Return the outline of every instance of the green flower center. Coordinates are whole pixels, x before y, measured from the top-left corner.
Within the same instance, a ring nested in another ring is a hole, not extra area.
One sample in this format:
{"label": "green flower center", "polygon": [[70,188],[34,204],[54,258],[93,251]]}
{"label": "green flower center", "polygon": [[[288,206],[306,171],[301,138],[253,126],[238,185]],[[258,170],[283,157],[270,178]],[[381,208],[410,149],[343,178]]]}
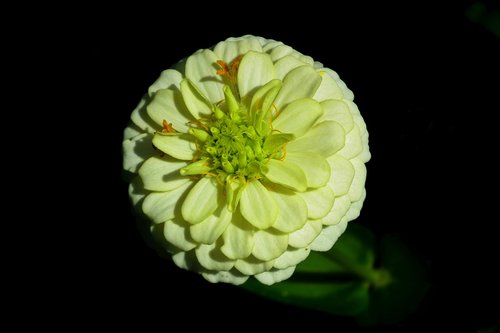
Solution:
{"label": "green flower center", "polygon": [[186,175],[203,174],[216,176],[223,184],[237,178],[245,182],[261,178],[265,165],[271,159],[283,159],[285,155],[285,144],[292,139],[294,135],[277,133],[272,127],[273,102],[281,86],[281,81],[274,80],[257,90],[253,96],[240,97],[236,82],[239,59],[238,59],[229,66],[222,62],[218,62],[222,69],[218,71],[225,81],[224,92],[225,99],[212,107],[213,114],[204,119],[199,119],[197,123],[190,128],[189,133],[196,137],[198,150],[196,161],[181,170],[181,174]]}

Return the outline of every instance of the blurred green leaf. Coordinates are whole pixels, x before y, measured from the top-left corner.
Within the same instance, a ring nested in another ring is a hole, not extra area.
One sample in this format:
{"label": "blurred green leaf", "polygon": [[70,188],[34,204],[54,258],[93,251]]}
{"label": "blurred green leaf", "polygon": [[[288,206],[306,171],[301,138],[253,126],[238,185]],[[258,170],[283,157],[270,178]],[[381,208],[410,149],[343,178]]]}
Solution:
{"label": "blurred green leaf", "polygon": [[429,284],[426,272],[422,262],[407,246],[394,236],[387,236],[382,239],[381,246],[381,266],[390,273],[391,282],[383,287],[377,288],[373,288],[370,293],[370,300],[369,305],[364,312],[357,316],[358,323],[368,326],[386,324],[393,324],[401,321],[416,310],[418,305],[422,300],[429,288]]}

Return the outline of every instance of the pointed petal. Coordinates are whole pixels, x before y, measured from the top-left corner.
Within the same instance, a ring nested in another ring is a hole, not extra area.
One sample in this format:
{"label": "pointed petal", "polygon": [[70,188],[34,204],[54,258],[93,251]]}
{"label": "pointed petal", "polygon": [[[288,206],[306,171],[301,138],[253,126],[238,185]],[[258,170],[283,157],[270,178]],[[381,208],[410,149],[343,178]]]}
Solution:
{"label": "pointed petal", "polygon": [[305,151],[319,154],[325,157],[331,156],[338,151],[344,146],[345,134],[341,125],[334,121],[325,121],[316,125],[303,136],[287,144],[287,152],[301,152]]}
{"label": "pointed petal", "polygon": [[331,210],[333,206],[335,200],[335,196],[333,192],[328,185],[323,187],[307,191],[299,194],[304,200],[306,202],[308,209],[308,217],[311,219],[319,219],[327,215]]}
{"label": "pointed petal", "polygon": [[212,108],[213,104],[209,101],[202,91],[191,81],[185,78],[180,85],[181,89],[182,97],[186,106],[188,110],[195,119],[205,118],[209,117],[212,113]]}
{"label": "pointed petal", "polygon": [[270,192],[279,208],[280,213],[272,227],[285,233],[289,233],[299,229],[307,222],[307,206],[304,200],[295,192],[283,187],[278,187],[280,188],[271,190]]}
{"label": "pointed petal", "polygon": [[155,223],[161,223],[174,218],[176,214],[176,209],[177,205],[181,200],[187,193],[192,183],[188,182],[171,191],[166,192],[154,193],[149,194],[145,199],[142,206],[143,212]]}
{"label": "pointed petal", "polygon": [[168,89],[179,90],[181,79],[182,81],[182,75],[179,71],[172,69],[167,69],[162,72],[157,80],[149,87],[148,92],[149,96],[152,96],[156,91],[164,89]]}
{"label": "pointed petal", "polygon": [[295,266],[307,258],[311,250],[310,247],[300,248],[293,248],[289,247],[283,254],[274,261],[274,267],[278,269],[284,269],[293,266]]}
{"label": "pointed petal", "polygon": [[243,191],[240,201],[240,210],[243,217],[254,226],[260,229],[265,229],[270,227],[276,220],[279,213],[279,209],[269,191],[264,187],[260,181],[257,180],[248,182],[246,187]]}
{"label": "pointed petal", "polygon": [[278,257],[287,249],[288,245],[288,235],[280,232],[274,229],[268,229],[266,230],[258,230],[254,235],[254,245],[252,253],[256,258],[264,261],[268,261],[274,259]]}
{"label": "pointed petal", "polygon": [[196,247],[197,244],[193,241],[189,234],[189,226],[190,226],[187,222],[180,219],[173,219],[175,220],[166,221],[164,224],[164,236],[166,240],[178,248],[184,251],[188,251]]}
{"label": "pointed petal", "polygon": [[348,195],[346,194],[335,198],[334,204],[330,212],[324,217],[322,219],[324,225],[334,225],[339,223],[348,211],[351,205],[351,201]]}
{"label": "pointed petal", "polygon": [[316,188],[321,187],[327,184],[330,179],[331,173],[331,168],[326,159],[318,154],[306,152],[289,152],[286,157],[286,161],[293,163],[303,170],[307,180],[307,186],[311,188]]}
{"label": "pointed petal", "polygon": [[232,213],[228,211],[227,206],[225,205],[219,205],[218,210],[201,222],[191,226],[190,231],[192,238],[196,241],[203,244],[211,244],[215,242],[224,232],[231,221],[232,217]]}
{"label": "pointed petal", "polygon": [[290,133],[295,135],[295,137],[299,137],[305,134],[314,124],[319,117],[323,114],[323,110],[320,104],[309,98],[304,98],[293,101],[284,108],[273,122],[273,127],[283,133]]}
{"label": "pointed petal", "polygon": [[220,42],[215,46],[214,51],[215,55],[227,63],[231,62],[240,55],[245,54],[250,51],[254,51],[261,52],[262,48],[261,44],[257,38],[253,36],[248,36],[250,37],[240,39],[228,40]]}
{"label": "pointed petal", "polygon": [[347,223],[340,223],[340,224],[324,227],[322,231],[316,239],[310,245],[312,250],[317,251],[329,251],[333,246],[340,236],[345,230],[347,226]]}
{"label": "pointed petal", "polygon": [[318,101],[322,101],[326,100],[331,99],[339,100],[343,98],[343,93],[336,80],[328,73],[328,69],[323,68],[317,71],[321,77],[321,83],[315,94],[313,98]]}
{"label": "pointed petal", "polygon": [[194,119],[187,109],[185,105],[180,92],[168,89],[169,90],[160,90],[154,94],[153,98],[147,107],[147,113],[150,117],[159,127],[163,127],[163,121],[165,120],[173,125],[172,126],[177,132],[187,133],[189,128],[188,123],[193,121]]}
{"label": "pointed petal", "polygon": [[363,149],[363,146],[359,129],[357,125],[354,125],[353,129],[345,136],[345,144],[341,150],[339,150],[337,154],[347,159],[351,159],[355,157],[361,153]]}
{"label": "pointed petal", "polygon": [[187,165],[187,163],[167,156],[161,158],[155,156],[146,160],[142,165],[138,171],[139,174],[142,179],[145,189],[152,191],[170,191],[190,181],[189,177],[180,176],[179,169]]}
{"label": "pointed petal", "polygon": [[202,177],[189,192],[182,205],[181,211],[184,219],[193,224],[200,223],[211,215],[221,203],[220,192],[219,186],[214,177]]}
{"label": "pointed petal", "polygon": [[273,261],[269,261],[267,262],[259,260],[252,256],[244,259],[239,259],[236,261],[235,268],[242,273],[248,275],[254,275],[271,269],[273,265]]}
{"label": "pointed petal", "polygon": [[260,282],[266,285],[271,285],[285,280],[289,278],[293,275],[296,266],[292,266],[285,269],[279,270],[281,269],[273,269],[269,271],[263,272],[255,275],[255,278]]}
{"label": "pointed petal", "polygon": [[131,121],[139,128],[144,132],[153,133],[156,131],[162,128],[152,120],[147,113],[146,108],[147,105],[150,101],[150,99],[146,94],[132,112],[131,117]]}
{"label": "pointed petal", "polygon": [[131,172],[135,173],[144,161],[150,157],[156,154],[156,153],[151,143],[152,141],[153,135],[149,133],[144,133],[134,137],[131,139],[124,140],[122,144],[123,162],[123,169]]}
{"label": "pointed petal", "polygon": [[201,244],[195,251],[196,256],[200,264],[205,268],[209,270],[222,271],[228,271],[232,269],[236,261],[228,258],[220,251],[220,247],[214,243],[210,245]]}
{"label": "pointed petal", "polygon": [[274,159],[270,159],[263,169],[263,173],[271,182],[282,185],[297,191],[305,191],[307,188],[307,179],[304,173],[301,168],[294,164],[284,161]]}
{"label": "pointed petal", "polygon": [[305,66],[301,66],[294,69],[287,74],[283,80],[283,85],[275,101],[275,104],[280,111],[282,109],[291,102],[297,99],[313,96],[320,84],[321,78],[312,66],[306,65]]}
{"label": "pointed petal", "polygon": [[240,285],[247,281],[249,277],[240,273],[236,270],[232,270],[230,271],[205,272],[201,273],[205,279],[210,282],[213,283],[223,282],[224,283],[230,283],[234,285]]}
{"label": "pointed petal", "polygon": [[254,227],[245,220],[237,210],[233,215],[232,223],[229,224],[223,234],[223,239],[224,243],[220,250],[229,258],[234,259],[246,258],[251,254],[254,244],[253,235],[255,231]]}
{"label": "pointed petal", "polygon": [[345,134],[351,131],[354,125],[354,121],[348,106],[345,102],[338,100],[327,100],[320,103],[323,108],[324,114],[320,117],[319,122],[323,121],[332,120],[337,122],[344,128]]}
{"label": "pointed petal", "polygon": [[160,150],[165,153],[177,159],[182,160],[193,160],[196,149],[195,139],[192,135],[186,134],[164,134],[156,133],[152,140],[153,145]]}
{"label": "pointed petal", "polygon": [[357,159],[349,160],[353,166],[355,170],[355,174],[350,188],[348,194],[352,202],[356,201],[361,200],[364,191],[365,183],[367,172],[366,167],[364,163]]}
{"label": "pointed petal", "polygon": [[242,59],[238,71],[237,79],[239,92],[242,97],[254,92],[258,88],[264,85],[273,79],[274,79],[275,73],[274,66],[268,54],[258,52],[250,51]]}
{"label": "pointed petal", "polygon": [[[185,74],[188,79],[192,81],[204,96],[212,103],[217,103],[223,99],[223,84],[221,78],[216,73],[218,69],[216,61],[220,59],[210,50],[204,49],[198,51],[187,59],[185,67]],[[182,83],[181,88],[182,90]]]}
{"label": "pointed petal", "polygon": [[322,224],[321,220],[309,220],[302,228],[294,232],[289,235],[289,245],[296,248],[304,248],[310,245],[313,241],[320,233],[322,229]]}
{"label": "pointed petal", "polygon": [[303,62],[296,57],[290,55],[286,55],[288,56],[283,57],[275,63],[276,77],[278,79],[283,80],[286,75],[292,70],[298,67],[306,65],[307,64]]}
{"label": "pointed petal", "polygon": [[340,196],[346,194],[351,186],[355,174],[355,170],[352,164],[346,159],[342,157],[337,154],[330,156],[327,160],[331,168],[331,176],[329,184],[336,196]]}

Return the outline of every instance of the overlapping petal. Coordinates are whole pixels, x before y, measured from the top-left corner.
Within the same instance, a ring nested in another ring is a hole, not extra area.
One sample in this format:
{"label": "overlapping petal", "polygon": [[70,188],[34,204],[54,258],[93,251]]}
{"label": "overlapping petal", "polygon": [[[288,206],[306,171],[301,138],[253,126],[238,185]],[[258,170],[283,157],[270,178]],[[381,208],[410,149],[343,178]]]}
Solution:
{"label": "overlapping petal", "polygon": [[269,285],[290,278],[297,265],[308,257],[310,251],[328,251],[347,227],[348,222],[358,217],[365,198],[366,163],[370,158],[366,125],[353,99],[354,95],[335,72],[281,42],[248,35],[220,42],[211,49],[202,49],[161,73],[131,114],[131,122],[124,131],[123,152],[123,166],[130,178],[129,195],[133,205],[151,224],[144,229],[150,230],[158,246],[170,253],[175,264],[181,268],[199,272],[207,281],[242,284],[252,275],[261,283]]}

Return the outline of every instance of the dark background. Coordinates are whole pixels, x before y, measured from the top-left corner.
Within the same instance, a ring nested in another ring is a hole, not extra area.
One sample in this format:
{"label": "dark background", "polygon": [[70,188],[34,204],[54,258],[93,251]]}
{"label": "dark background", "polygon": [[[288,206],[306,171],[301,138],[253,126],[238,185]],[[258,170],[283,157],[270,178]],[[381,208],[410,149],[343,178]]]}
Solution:
{"label": "dark background", "polygon": [[[37,271],[40,277],[36,289],[41,294],[33,308],[50,310],[44,321],[61,324],[63,317],[77,327],[85,326],[104,328],[159,326],[164,331],[172,331],[174,323],[181,323],[188,328],[208,327],[219,330],[237,330],[227,318],[235,318],[239,325],[253,329],[280,327],[286,329],[304,323],[312,330],[325,329],[338,332],[410,332],[439,328],[469,332],[498,325],[498,279],[492,269],[498,265],[498,238],[494,230],[498,217],[492,216],[496,189],[495,140],[499,69],[500,38],[466,19],[464,12],[470,3],[462,3],[451,8],[422,4],[397,7],[378,5],[331,10],[312,4],[307,10],[300,7],[290,15],[266,4],[256,4],[236,10],[229,4],[217,4],[196,10],[204,15],[202,19],[189,14],[197,5],[185,4],[167,9],[129,7],[129,11],[139,10],[136,16],[123,15],[120,10],[81,10],[82,18],[64,20],[76,29],[66,45],[64,39],[57,44],[62,51],[50,59],[62,69],[58,88],[66,91],[63,118],[69,121],[62,132],[71,130],[76,149],[58,151],[69,160],[63,171],[62,189],[70,181],[75,193],[61,192],[63,218],[52,223],[57,241],[48,241],[51,253]],[[385,327],[359,328],[353,319],[337,317],[276,303],[259,298],[233,286],[205,282],[201,276],[180,270],[147,247],[138,231],[128,202],[127,185],[121,178],[121,139],[131,112],[160,72],[200,48],[207,48],[228,37],[251,34],[282,41],[336,71],[354,93],[356,102],[368,126],[372,159],[368,164],[367,198],[358,223],[370,228],[378,237],[389,233],[398,235],[421,257],[429,272],[431,287],[419,309],[401,324]],[[47,306],[46,299],[53,299],[56,306]],[[54,29],[60,33],[65,24]]]}

